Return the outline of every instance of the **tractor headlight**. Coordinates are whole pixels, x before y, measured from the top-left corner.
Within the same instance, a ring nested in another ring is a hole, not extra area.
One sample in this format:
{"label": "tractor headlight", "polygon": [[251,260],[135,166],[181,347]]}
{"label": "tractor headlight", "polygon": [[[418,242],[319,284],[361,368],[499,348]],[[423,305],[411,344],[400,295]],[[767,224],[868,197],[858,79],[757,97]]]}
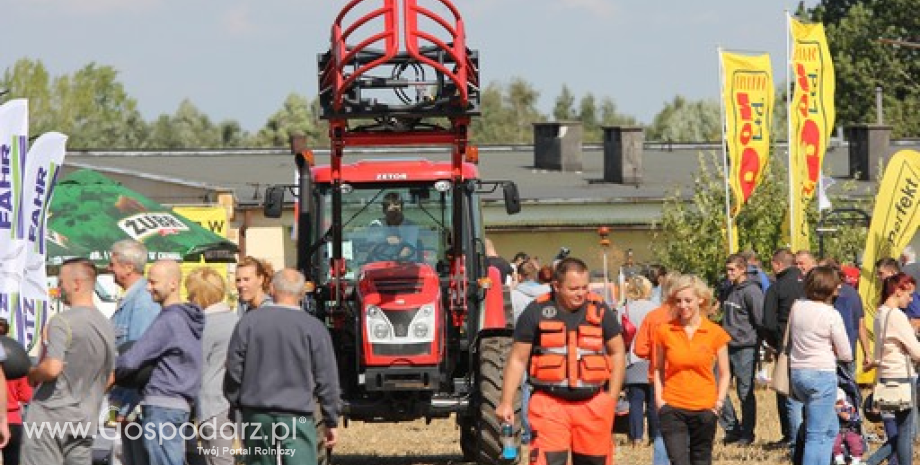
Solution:
{"label": "tractor headlight", "polygon": [[374,339],[380,340],[387,339],[390,333],[387,324],[383,323],[376,323],[373,325],[372,334]]}
{"label": "tractor headlight", "polygon": [[371,342],[382,342],[391,339],[392,335],[391,325],[384,312],[378,307],[374,305],[369,305],[366,310],[366,316],[365,323],[367,330],[367,336]]}
{"label": "tractor headlight", "polygon": [[413,336],[416,338],[421,339],[426,338],[429,332],[429,326],[424,323],[415,323],[412,328]]}
{"label": "tractor headlight", "polygon": [[412,321],[411,328],[411,337],[419,342],[428,342],[434,339],[436,324],[436,320],[435,316],[436,308],[435,304],[426,304],[421,306]]}

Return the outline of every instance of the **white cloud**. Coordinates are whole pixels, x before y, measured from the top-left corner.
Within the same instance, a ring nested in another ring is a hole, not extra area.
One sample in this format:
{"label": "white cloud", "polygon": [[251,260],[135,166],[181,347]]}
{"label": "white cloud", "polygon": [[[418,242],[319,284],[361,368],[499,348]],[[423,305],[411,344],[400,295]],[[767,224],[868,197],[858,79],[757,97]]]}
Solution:
{"label": "white cloud", "polygon": [[246,35],[255,32],[258,28],[252,21],[252,13],[247,5],[240,4],[230,8],[221,16],[220,21],[222,28],[228,32],[235,35]]}

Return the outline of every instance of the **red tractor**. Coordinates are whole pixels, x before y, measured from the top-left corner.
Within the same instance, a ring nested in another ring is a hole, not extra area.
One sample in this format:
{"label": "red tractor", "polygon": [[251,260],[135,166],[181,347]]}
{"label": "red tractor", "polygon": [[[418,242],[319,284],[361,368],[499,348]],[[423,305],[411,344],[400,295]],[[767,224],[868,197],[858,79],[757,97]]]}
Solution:
{"label": "red tractor", "polygon": [[[462,18],[449,0],[402,0],[350,0],[333,22],[331,48],[318,57],[321,117],[328,121],[331,145],[329,166],[314,166],[312,152],[295,143],[295,158],[299,174],[297,193],[297,265],[315,286],[305,305],[328,325],[336,350],[341,384],[344,421],[393,422],[456,416],[465,460],[486,464],[501,463],[500,423],[493,411],[501,396],[503,366],[511,345],[510,311],[499,273],[486,264],[481,196],[502,190],[508,215],[521,210],[517,187],[509,181],[484,181],[479,178],[478,153],[468,142],[469,121],[479,113],[478,53],[467,48]],[[399,147],[400,153],[424,151],[444,159],[378,159],[373,157],[346,163],[345,155],[357,147]],[[266,193],[266,216],[280,216],[284,195],[296,186],[273,186]],[[513,432],[520,441],[519,423]]]}

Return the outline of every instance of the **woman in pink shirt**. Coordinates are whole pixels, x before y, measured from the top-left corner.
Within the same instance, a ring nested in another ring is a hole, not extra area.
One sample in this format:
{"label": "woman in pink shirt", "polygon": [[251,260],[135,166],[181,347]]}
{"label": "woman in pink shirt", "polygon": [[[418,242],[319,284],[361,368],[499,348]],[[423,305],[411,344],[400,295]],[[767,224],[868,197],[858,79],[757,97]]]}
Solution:
{"label": "woman in pink shirt", "polygon": [[[839,430],[835,408],[837,384],[836,367],[838,361],[852,361],[852,353],[842,317],[831,305],[841,283],[839,273],[830,267],[819,266],[814,268],[806,275],[804,284],[806,300],[796,301],[790,310],[788,331],[792,397],[803,404],[802,411],[806,421],[806,434],[802,461],[802,465],[827,465],[832,453],[833,444]],[[802,420],[793,416],[790,420],[793,431],[797,431]]]}

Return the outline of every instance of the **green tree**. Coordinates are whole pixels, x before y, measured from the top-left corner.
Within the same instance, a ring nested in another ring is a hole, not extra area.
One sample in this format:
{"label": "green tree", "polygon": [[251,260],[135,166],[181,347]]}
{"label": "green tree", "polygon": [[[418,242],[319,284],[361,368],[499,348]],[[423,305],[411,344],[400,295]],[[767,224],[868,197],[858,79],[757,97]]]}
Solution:
{"label": "green tree", "polygon": [[306,135],[309,144],[318,140],[319,134],[311,103],[305,96],[292,93],[287,96],[281,109],[271,116],[264,127],[259,131],[256,137],[256,142],[259,146],[276,147],[289,146],[291,135],[298,134]]}
{"label": "green tree", "polygon": [[4,73],[0,88],[10,92],[3,97],[7,99],[20,98],[28,98],[30,130],[33,134],[40,134],[54,129],[54,117],[52,109],[52,100],[49,73],[41,61],[34,61],[27,59],[20,59],[12,67],[7,69]]}
{"label": "green tree", "polygon": [[835,99],[838,125],[876,122],[875,94],[877,86],[882,88],[885,123],[892,125],[894,137],[915,137],[920,135],[920,120],[916,116],[920,110],[920,66],[917,48],[895,46],[884,43],[878,39],[890,39],[917,43],[917,32],[920,28],[920,16],[903,12],[920,11],[920,0],[889,0],[884,2],[873,0],[822,0],[810,13],[811,20],[824,23],[836,74],[836,92]]}
{"label": "green tree", "polygon": [[555,121],[569,121],[577,117],[576,116],[574,107],[575,101],[575,97],[567,85],[563,85],[561,92],[556,98],[553,110],[553,117]]}
{"label": "green tree", "polygon": [[118,73],[112,66],[101,66],[91,63],[69,76],[65,75],[57,77],[53,82],[54,108],[54,125],[56,129],[68,135],[68,146],[74,148],[128,148],[138,146],[146,135],[146,125],[137,108],[137,102],[128,95],[123,85],[118,79]]}
{"label": "green tree", "polygon": [[[726,235],[724,174],[720,153],[699,154],[699,170],[694,177],[693,192],[688,196],[677,190],[665,199],[660,227],[651,248],[658,261],[670,269],[698,274],[713,285],[721,278],[724,261],[728,251]],[[737,230],[739,250],[752,249],[761,257],[770,257],[774,250],[785,245],[788,229],[786,215],[788,206],[787,175],[784,162],[774,153],[761,183],[735,219],[734,226]],[[825,255],[845,260],[852,258],[864,243],[865,229],[857,226],[843,225],[825,241]],[[855,184],[848,182],[843,185],[836,195],[830,195],[835,207],[855,206],[871,212],[870,206],[864,197],[855,197]],[[818,223],[819,216],[813,202],[807,213],[812,231]],[[811,250],[818,251],[818,236],[813,231]]]}
{"label": "green tree", "polygon": [[504,142],[517,144],[530,142],[533,140],[532,127],[533,123],[546,121],[545,117],[536,107],[540,94],[529,82],[519,77],[513,77],[508,87],[505,102],[511,113],[513,129],[512,138]]}
{"label": "green tree", "polygon": [[690,142],[717,141],[721,139],[721,111],[718,101],[711,100],[690,101],[681,96],[676,96],[670,103],[666,104],[663,110],[657,114],[648,130],[646,140],[653,140],[677,142]]}
{"label": "green tree", "polygon": [[145,142],[145,148],[166,149],[213,148],[222,147],[223,134],[222,129],[212,123],[207,115],[203,114],[190,100],[185,99],[180,104],[175,114],[171,116],[162,114],[154,123],[149,137]]}

